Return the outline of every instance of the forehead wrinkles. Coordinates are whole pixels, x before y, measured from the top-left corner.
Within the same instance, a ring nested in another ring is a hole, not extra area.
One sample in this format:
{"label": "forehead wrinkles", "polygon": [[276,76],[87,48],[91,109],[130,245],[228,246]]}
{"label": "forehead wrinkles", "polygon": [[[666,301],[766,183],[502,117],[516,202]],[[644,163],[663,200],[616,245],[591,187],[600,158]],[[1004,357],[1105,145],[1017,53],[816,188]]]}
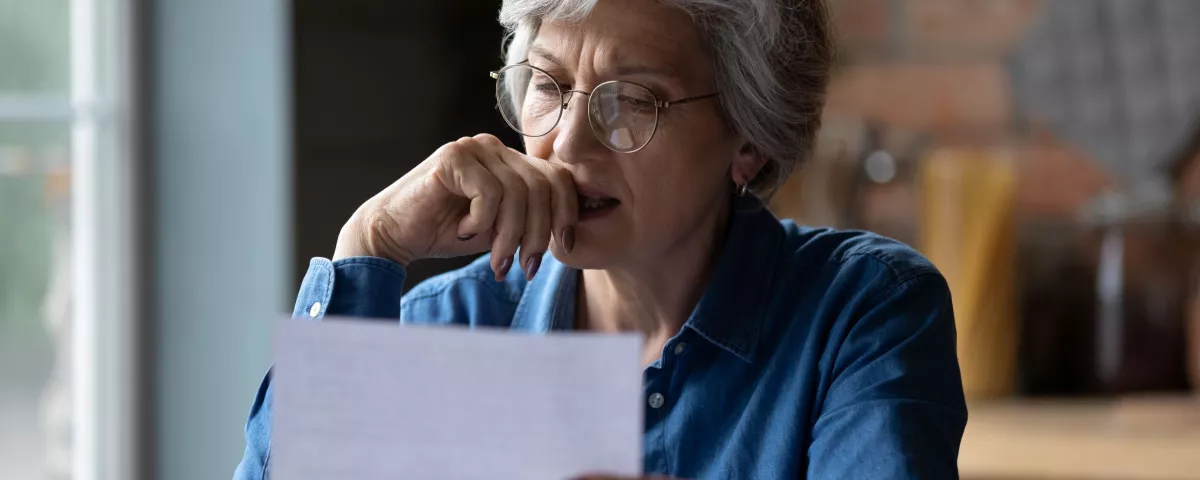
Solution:
{"label": "forehead wrinkles", "polygon": [[599,58],[604,54],[599,50],[609,48],[604,45],[608,42],[603,38],[578,24],[553,21],[543,25],[533,43],[531,58],[542,58],[554,66],[564,69],[564,73],[583,74],[594,72],[598,65],[606,63],[609,59]]}
{"label": "forehead wrinkles", "polygon": [[574,75],[582,77],[598,76],[607,77],[620,75],[623,70],[657,72],[670,77],[703,77],[707,69],[703,68],[707,58],[697,47],[671,35],[625,28],[605,31],[590,25],[551,21],[543,25],[533,42],[529,58],[542,58]]}

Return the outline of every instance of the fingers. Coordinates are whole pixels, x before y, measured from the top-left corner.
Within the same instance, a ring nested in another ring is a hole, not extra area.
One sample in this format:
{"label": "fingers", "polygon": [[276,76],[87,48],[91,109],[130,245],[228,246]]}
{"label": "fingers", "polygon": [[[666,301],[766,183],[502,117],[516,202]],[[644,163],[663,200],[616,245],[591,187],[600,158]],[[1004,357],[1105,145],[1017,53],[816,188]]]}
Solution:
{"label": "fingers", "polygon": [[[503,147],[502,155],[508,165],[521,165],[520,172],[525,172],[529,169],[535,170],[549,185],[550,224],[551,234],[557,238],[560,246],[569,253],[573,247],[573,229],[578,219],[578,196],[573,177],[567,169],[543,160],[530,157],[510,148]],[[521,173],[527,177],[535,175],[532,173]]]}
{"label": "fingers", "polygon": [[540,266],[541,259],[547,250],[552,236],[558,237],[560,245],[569,253],[573,247],[573,229],[578,217],[578,199],[573,178],[568,170],[546,161],[534,158],[507,147],[495,137],[488,135],[479,135],[474,138],[495,151],[506,164],[521,176],[526,183],[528,194],[528,204],[525,236],[522,241],[520,260],[528,281],[532,279]]}
{"label": "fingers", "polygon": [[578,196],[573,177],[566,169],[544,161],[535,161],[531,164],[540,170],[550,183],[553,214],[552,227],[560,247],[567,253],[572,252],[574,241],[574,226],[578,219]]}
{"label": "fingers", "polygon": [[483,164],[470,146],[455,141],[440,148],[438,153],[445,156],[445,160],[439,163],[441,169],[437,176],[447,190],[456,195],[468,198],[470,202],[469,211],[459,222],[457,232],[459,240],[467,240],[492,228],[499,210],[503,192],[503,186]]}
{"label": "fingers", "polygon": [[458,140],[468,149],[502,186],[503,191],[500,199],[498,211],[492,226],[493,235],[491,265],[497,281],[501,281],[512,267],[515,254],[526,231],[527,211],[529,203],[527,182],[496,153],[494,145],[490,145],[478,138]]}
{"label": "fingers", "polygon": [[[578,217],[578,203],[573,178],[567,170],[545,161],[534,159],[508,148],[492,135],[478,135],[471,138],[464,138],[443,147],[447,160],[449,181],[443,180],[451,192],[471,199],[469,211],[458,224],[459,240],[472,243],[491,240],[491,266],[498,282],[510,271],[519,246],[520,256],[518,260],[529,280],[537,273],[552,236],[558,237],[560,246],[568,253],[573,246],[573,227]],[[486,240],[474,236],[491,232],[491,238]]]}
{"label": "fingers", "polygon": [[531,280],[540,266],[541,260],[550,242],[553,225],[552,204],[552,184],[541,172],[518,154],[506,149],[499,153],[503,161],[525,181],[528,193],[525,229],[521,244],[520,259],[527,280]]}

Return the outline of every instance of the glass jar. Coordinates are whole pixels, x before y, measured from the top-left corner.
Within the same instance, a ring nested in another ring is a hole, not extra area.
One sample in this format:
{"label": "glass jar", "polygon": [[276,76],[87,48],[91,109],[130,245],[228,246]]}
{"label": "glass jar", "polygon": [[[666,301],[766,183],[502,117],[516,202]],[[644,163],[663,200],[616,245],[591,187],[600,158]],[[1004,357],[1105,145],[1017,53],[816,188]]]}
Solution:
{"label": "glass jar", "polygon": [[1055,237],[1043,236],[1023,250],[1022,337],[1020,368],[1022,391],[1032,394],[1116,394],[1153,391],[1174,391],[1186,389],[1185,346],[1186,318],[1193,273],[1188,260],[1194,247],[1191,225],[1164,202],[1135,208],[1122,197],[1101,198],[1081,222],[1058,225]]}

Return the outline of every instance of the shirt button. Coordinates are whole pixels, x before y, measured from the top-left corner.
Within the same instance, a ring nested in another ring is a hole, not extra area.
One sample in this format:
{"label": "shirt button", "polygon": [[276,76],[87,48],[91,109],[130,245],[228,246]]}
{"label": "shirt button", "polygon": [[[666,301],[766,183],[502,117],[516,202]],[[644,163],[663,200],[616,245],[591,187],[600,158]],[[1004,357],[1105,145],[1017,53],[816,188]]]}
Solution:
{"label": "shirt button", "polygon": [[663,395],[659,393],[654,393],[649,396],[648,402],[650,407],[654,409],[658,409],[664,404],[665,400]]}
{"label": "shirt button", "polygon": [[321,307],[321,302],[315,302],[309,310],[310,317],[315,318],[319,315]]}
{"label": "shirt button", "polygon": [[684,342],[680,342],[675,346],[674,351],[675,355],[681,355],[683,351],[684,351],[686,347],[686,343]]}

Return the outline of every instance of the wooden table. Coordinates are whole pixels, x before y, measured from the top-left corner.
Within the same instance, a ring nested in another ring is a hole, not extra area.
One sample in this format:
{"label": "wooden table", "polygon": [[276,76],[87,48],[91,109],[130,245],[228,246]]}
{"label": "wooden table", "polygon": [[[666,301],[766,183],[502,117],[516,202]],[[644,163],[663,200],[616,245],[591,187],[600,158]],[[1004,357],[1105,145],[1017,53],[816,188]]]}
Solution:
{"label": "wooden table", "polygon": [[971,403],[969,410],[969,420],[959,457],[960,473],[964,478],[1057,479],[1200,479],[1200,397],[1144,397],[1113,400],[1012,400]]}

